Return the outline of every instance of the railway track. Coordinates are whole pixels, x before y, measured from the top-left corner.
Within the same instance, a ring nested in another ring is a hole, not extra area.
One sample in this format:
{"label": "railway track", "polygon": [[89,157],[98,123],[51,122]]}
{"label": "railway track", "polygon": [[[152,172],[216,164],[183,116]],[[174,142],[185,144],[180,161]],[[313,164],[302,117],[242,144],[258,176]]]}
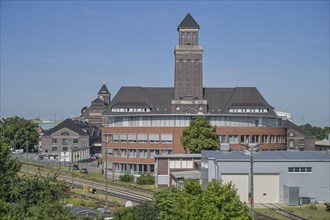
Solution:
{"label": "railway track", "polygon": [[309,220],[307,219],[302,217],[289,212],[283,209],[280,206],[270,203],[266,204],[260,204],[266,208],[270,209],[275,212],[289,219],[294,220]]}
{"label": "railway track", "polygon": [[278,220],[276,219],[271,217],[257,212],[254,212],[255,219],[258,220]]}
{"label": "railway track", "polygon": [[[152,201],[152,196],[153,195],[142,192],[140,192],[130,189],[116,186],[108,185],[107,190],[105,188],[105,184],[103,183],[95,182],[76,177],[74,177],[73,180],[73,185],[74,187],[83,188],[83,186],[91,187],[97,190],[97,192],[107,193],[107,195],[138,203],[142,203],[150,201]],[[61,172],[57,178],[57,179],[63,181],[68,185],[71,185],[72,181],[72,176],[66,175],[62,173]],[[29,173],[33,173],[33,174],[37,173],[41,175],[42,176],[49,176],[49,173],[42,171],[29,168]],[[23,172],[26,172],[25,169],[22,169]]]}

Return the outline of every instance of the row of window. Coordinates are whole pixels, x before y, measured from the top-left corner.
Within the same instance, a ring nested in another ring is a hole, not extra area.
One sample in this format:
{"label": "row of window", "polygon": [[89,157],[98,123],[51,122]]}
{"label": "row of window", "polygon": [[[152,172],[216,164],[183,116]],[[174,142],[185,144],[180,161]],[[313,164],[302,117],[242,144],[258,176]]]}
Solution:
{"label": "row of window", "polygon": [[[62,141],[62,145],[68,145],[69,139],[65,138],[63,138]],[[52,144],[57,144],[58,143],[58,139],[56,138],[52,138]],[[73,144],[78,144],[78,140],[79,139],[75,138],[72,140]]]}
{"label": "row of window", "polygon": [[231,108],[229,110],[230,113],[267,113],[268,111],[268,109],[264,108],[262,109],[258,108],[254,109],[248,108],[239,108],[235,109]]}
{"label": "row of window", "polygon": [[[241,135],[219,135],[220,143],[226,143],[235,144],[242,143],[246,144],[251,143],[285,143],[285,135]],[[239,141],[240,139],[240,143]]]}
{"label": "row of window", "polygon": [[113,156],[115,157],[119,157],[142,158],[152,158],[157,155],[164,155],[168,155],[173,154],[173,151],[171,150],[166,149],[162,150],[152,149],[146,150],[148,149],[138,149],[140,150],[134,149],[120,149],[114,148],[113,151]]}
{"label": "row of window", "polygon": [[312,173],[312,167],[288,167],[288,172],[291,173]]}
{"label": "row of window", "polygon": [[[299,141],[298,145],[299,143],[299,146],[304,146],[305,145],[305,141],[306,140],[302,139],[297,140]],[[290,148],[291,147],[295,146],[294,145],[294,140],[288,140]]]}
{"label": "row of window", "polygon": [[149,112],[152,110],[149,108],[112,108],[112,112]]}
{"label": "row of window", "polygon": [[128,172],[134,174],[139,174],[148,172],[148,165],[149,167],[149,172],[153,173],[154,171],[155,173],[155,165],[139,164],[134,164],[120,163],[116,163],[114,164],[115,168],[115,172],[120,173],[126,173]]}
{"label": "row of window", "polygon": [[[59,147],[57,147],[53,146],[52,149],[52,151],[58,151]],[[63,152],[68,151],[68,147],[62,147],[62,150]]]}
{"label": "row of window", "polygon": [[172,144],[173,140],[173,134],[135,134],[129,133],[131,134],[104,134],[103,137],[103,141],[111,143],[111,142],[116,143],[149,143],[155,143]]}
{"label": "row of window", "polygon": [[[125,126],[140,127],[184,127],[189,126],[190,121],[196,116],[184,115],[186,116],[134,116],[112,117],[110,116],[107,120],[108,126],[113,127],[121,127]],[[282,127],[282,120],[279,118],[262,118],[258,116],[254,117],[236,116],[207,116],[209,121],[212,126],[223,127],[254,127],[258,126],[269,127]],[[211,114],[220,112],[220,109],[211,109],[210,112]]]}

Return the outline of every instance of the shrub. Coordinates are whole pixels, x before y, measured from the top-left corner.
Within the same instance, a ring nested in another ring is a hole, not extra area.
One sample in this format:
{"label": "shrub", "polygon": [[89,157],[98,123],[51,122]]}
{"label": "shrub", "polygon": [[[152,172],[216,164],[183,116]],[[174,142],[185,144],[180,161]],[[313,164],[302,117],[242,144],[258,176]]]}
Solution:
{"label": "shrub", "polygon": [[137,178],[137,184],[140,185],[153,185],[155,183],[155,179],[154,176],[153,176],[149,174],[145,175],[146,174],[142,174],[141,176]]}
{"label": "shrub", "polygon": [[122,175],[119,177],[119,179],[120,181],[125,182],[133,182],[134,180],[134,176],[127,173]]}

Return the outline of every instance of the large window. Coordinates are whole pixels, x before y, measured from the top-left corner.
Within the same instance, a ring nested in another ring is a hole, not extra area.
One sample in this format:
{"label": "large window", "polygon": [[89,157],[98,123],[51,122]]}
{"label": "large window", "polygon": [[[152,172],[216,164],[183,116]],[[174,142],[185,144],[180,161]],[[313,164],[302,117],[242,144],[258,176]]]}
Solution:
{"label": "large window", "polygon": [[151,173],[155,172],[155,165],[149,165],[150,171]]}
{"label": "large window", "polygon": [[137,135],[138,137],[138,143],[147,143],[148,142],[147,135],[148,134],[139,134]]}
{"label": "large window", "polygon": [[119,155],[119,149],[113,149],[113,155],[114,157],[118,157]]}
{"label": "large window", "polygon": [[123,163],[116,163],[115,166],[116,172],[123,173],[121,172],[126,172],[127,170],[127,165]]}
{"label": "large window", "polygon": [[68,151],[68,147],[63,147],[63,151],[65,152]]}
{"label": "large window", "polygon": [[262,143],[268,143],[268,135],[262,135]]}
{"label": "large window", "polygon": [[152,158],[158,155],[159,155],[159,150],[152,150],[154,149],[150,150],[150,157],[152,157]]}
{"label": "large window", "polygon": [[276,143],[276,136],[275,135],[271,135],[270,138],[270,142],[272,143]]}
{"label": "large window", "polygon": [[52,151],[57,151],[57,147],[52,147]]}
{"label": "large window", "polygon": [[229,135],[229,143],[234,144],[236,143],[237,145],[238,141],[238,135]]}
{"label": "large window", "polygon": [[137,155],[136,154],[136,150],[134,149],[130,149],[129,152],[129,157],[135,158]]}
{"label": "large window", "polygon": [[173,141],[173,135],[171,134],[161,134],[161,142],[164,144],[171,144]]}
{"label": "large window", "polygon": [[249,143],[249,135],[241,135],[241,143],[245,143],[245,144]]}
{"label": "large window", "polygon": [[122,149],[121,152],[121,157],[127,157],[127,150],[126,149]]}
{"label": "large window", "polygon": [[162,155],[171,155],[172,154],[172,150],[162,150]]}
{"label": "large window", "polygon": [[221,143],[227,143],[226,136],[227,135],[221,135],[219,136],[220,142]]}
{"label": "large window", "polygon": [[259,143],[259,135],[252,135],[252,143]]}
{"label": "large window", "polygon": [[55,138],[53,138],[52,141],[53,144],[56,144],[57,143],[57,139]]}
{"label": "large window", "polygon": [[78,144],[78,139],[74,138],[73,140],[73,144]]}
{"label": "large window", "polygon": [[148,151],[145,149],[141,149],[143,150],[139,150],[139,158],[147,158],[148,154]]}
{"label": "large window", "polygon": [[137,141],[137,135],[135,134],[128,134],[128,142],[131,143],[136,143]]}
{"label": "large window", "polygon": [[64,145],[68,145],[68,139],[64,138],[66,139],[62,139],[62,144]]}
{"label": "large window", "polygon": [[149,134],[149,142],[152,143],[159,143],[160,139],[159,134]]}

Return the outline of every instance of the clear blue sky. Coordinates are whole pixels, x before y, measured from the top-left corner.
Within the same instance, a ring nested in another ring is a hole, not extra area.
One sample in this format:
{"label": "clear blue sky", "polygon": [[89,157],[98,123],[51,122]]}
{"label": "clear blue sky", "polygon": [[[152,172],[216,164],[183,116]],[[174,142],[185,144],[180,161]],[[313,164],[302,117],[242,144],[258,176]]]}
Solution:
{"label": "clear blue sky", "polygon": [[1,117],[18,116],[29,118],[58,119],[79,115],[81,107],[89,105],[95,99],[103,81],[105,81],[113,97],[121,86],[172,87],[174,83],[174,48],[178,41],[177,26],[189,11],[200,26],[200,44],[204,49],[204,87],[257,87],[269,103],[279,111],[291,112],[296,124],[309,123],[315,126],[329,126],[329,1],[164,1],[158,2],[138,1],[1,1]]}

